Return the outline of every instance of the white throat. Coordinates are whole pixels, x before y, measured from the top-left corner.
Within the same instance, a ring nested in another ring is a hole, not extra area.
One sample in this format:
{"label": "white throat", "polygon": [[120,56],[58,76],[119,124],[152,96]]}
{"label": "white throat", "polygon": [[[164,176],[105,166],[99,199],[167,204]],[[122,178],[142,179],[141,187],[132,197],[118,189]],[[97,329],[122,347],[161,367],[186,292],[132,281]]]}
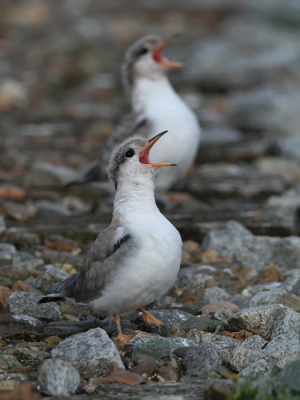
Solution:
{"label": "white throat", "polygon": [[147,109],[154,103],[159,103],[170,100],[178,97],[177,93],[174,90],[167,76],[163,73],[158,73],[152,76],[142,77],[137,77],[134,82],[133,89],[131,95],[131,99],[133,110],[137,113],[143,113]]}
{"label": "white throat", "polygon": [[116,218],[125,222],[131,223],[140,219],[141,215],[145,215],[154,212],[158,211],[155,200],[154,193],[154,184],[153,179],[151,179],[147,176],[139,176],[138,179],[126,180],[128,179],[119,179],[114,201],[113,214],[113,219]]}

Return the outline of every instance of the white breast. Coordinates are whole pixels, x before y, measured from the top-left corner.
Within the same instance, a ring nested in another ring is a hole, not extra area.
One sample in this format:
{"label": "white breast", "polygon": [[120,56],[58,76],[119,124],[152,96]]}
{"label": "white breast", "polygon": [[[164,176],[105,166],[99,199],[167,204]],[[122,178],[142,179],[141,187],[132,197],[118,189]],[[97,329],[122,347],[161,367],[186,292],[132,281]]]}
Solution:
{"label": "white breast", "polygon": [[130,233],[134,239],[137,239],[136,252],[130,256],[118,270],[110,284],[106,286],[101,297],[97,300],[93,301],[91,305],[95,310],[99,310],[109,315],[116,313],[122,313],[136,309],[150,303],[163,294],[171,287],[175,280],[180,266],[182,241],[178,232],[171,223],[167,220],[158,212],[154,219],[150,218],[139,225],[135,223],[133,228]]}
{"label": "white breast", "polygon": [[184,177],[190,167],[194,161],[199,147],[201,133],[199,124],[195,115],[177,94],[172,87],[166,78],[155,82],[150,82],[146,80],[139,82],[139,87],[133,100],[133,105],[135,104],[137,111],[139,110],[139,104],[143,104],[143,113],[152,125],[148,135],[148,139],[167,129],[169,133],[160,139],[159,145],[153,147],[151,151],[151,160],[154,162],[170,162],[178,165],[174,168],[164,168],[159,171],[157,179],[155,183],[156,190],[164,191],[174,184],[178,179]]}

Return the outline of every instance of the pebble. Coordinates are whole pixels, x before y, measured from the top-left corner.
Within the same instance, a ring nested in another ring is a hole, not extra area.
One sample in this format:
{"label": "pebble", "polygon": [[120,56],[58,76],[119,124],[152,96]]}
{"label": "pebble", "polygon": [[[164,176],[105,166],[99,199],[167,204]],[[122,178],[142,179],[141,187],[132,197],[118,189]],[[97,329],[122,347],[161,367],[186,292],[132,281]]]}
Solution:
{"label": "pebble", "polygon": [[100,328],[96,328],[94,329],[90,329],[88,332],[75,334],[59,343],[57,347],[51,351],[53,359],[58,358],[67,361],[73,364],[77,364],[90,367],[92,370],[97,371],[102,375],[112,366],[116,366],[121,369],[125,369],[119,354],[118,350],[114,343],[110,340],[106,332]]}
{"label": "pebble", "polygon": [[37,304],[41,297],[42,296],[36,293],[22,292],[14,292],[9,298],[7,302],[8,309],[12,313],[19,314],[23,314],[39,319],[39,318],[50,321],[54,321],[59,320],[61,315],[60,310],[57,304],[50,302],[52,303]]}
{"label": "pebble", "polygon": [[37,383],[39,391],[43,393],[48,395],[59,396],[67,396],[75,393],[80,383],[80,376],[77,370],[68,362],[64,361],[60,359],[50,359],[44,361],[39,367],[37,373]]}
{"label": "pebble", "polygon": [[39,276],[36,281],[34,286],[43,293],[47,294],[50,289],[54,286],[60,283],[69,277],[69,274],[65,271],[60,268],[54,266],[50,264],[44,266],[44,270]]}
{"label": "pebble", "polygon": [[134,346],[133,353],[133,359],[139,354],[148,355],[158,359],[169,355],[178,348],[186,346],[194,346],[194,342],[188,339],[179,337],[174,337],[170,338],[163,338],[151,339],[144,343],[139,343]]}

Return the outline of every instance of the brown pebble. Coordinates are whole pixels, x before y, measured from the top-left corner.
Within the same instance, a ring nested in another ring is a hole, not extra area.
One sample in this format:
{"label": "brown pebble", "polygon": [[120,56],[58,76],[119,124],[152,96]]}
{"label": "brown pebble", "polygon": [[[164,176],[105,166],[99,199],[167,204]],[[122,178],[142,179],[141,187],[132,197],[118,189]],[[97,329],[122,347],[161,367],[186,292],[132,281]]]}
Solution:
{"label": "brown pebble", "polygon": [[113,372],[113,373],[106,377],[101,377],[97,379],[97,383],[118,383],[130,385],[137,385],[139,384],[141,380],[140,376],[136,373],[134,373],[127,371],[116,371],[118,372]]}
{"label": "brown pebble", "polygon": [[135,373],[136,373],[141,376],[144,374],[147,374],[145,375],[150,376],[154,370],[153,366],[152,366],[148,364],[143,363],[136,366],[132,369],[131,368],[130,372]]}
{"label": "brown pebble", "polygon": [[86,366],[79,366],[77,369],[78,373],[80,374],[80,378],[83,379],[87,380],[94,377],[94,373],[90,367]]}
{"label": "brown pebble", "polygon": [[63,340],[60,337],[56,336],[51,336],[47,337],[44,341],[46,343],[54,347],[55,347]]}

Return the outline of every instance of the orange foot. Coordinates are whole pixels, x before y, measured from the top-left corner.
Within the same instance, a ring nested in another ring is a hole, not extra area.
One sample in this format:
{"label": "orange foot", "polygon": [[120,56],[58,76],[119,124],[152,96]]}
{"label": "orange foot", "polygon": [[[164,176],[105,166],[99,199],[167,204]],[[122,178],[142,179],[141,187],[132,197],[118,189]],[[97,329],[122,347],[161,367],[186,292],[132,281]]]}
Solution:
{"label": "orange foot", "polygon": [[161,321],[156,318],[147,311],[141,307],[141,308],[137,309],[143,313],[145,321],[149,324],[153,324],[159,327],[165,324]]}
{"label": "orange foot", "polygon": [[127,344],[130,340],[132,337],[132,335],[126,335],[121,332],[117,334],[117,340],[125,344]]}

